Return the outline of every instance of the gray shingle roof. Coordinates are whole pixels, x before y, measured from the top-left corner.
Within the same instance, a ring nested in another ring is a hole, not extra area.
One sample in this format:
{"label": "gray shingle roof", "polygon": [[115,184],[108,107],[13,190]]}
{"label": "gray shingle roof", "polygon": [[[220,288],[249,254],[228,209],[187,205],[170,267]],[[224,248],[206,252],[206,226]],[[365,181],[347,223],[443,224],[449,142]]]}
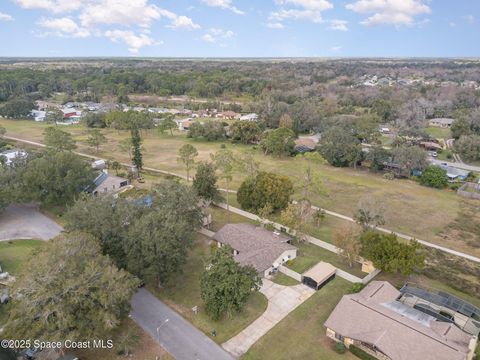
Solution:
{"label": "gray shingle roof", "polygon": [[233,249],[238,251],[238,255],[235,256],[235,260],[242,265],[252,265],[259,273],[263,272],[272,266],[273,262],[281,256],[286,250],[295,250],[297,248],[287,242],[292,239],[284,234],[276,234],[263,228],[251,224],[243,223],[237,224],[225,224],[213,237],[213,239],[223,244],[230,245]]}

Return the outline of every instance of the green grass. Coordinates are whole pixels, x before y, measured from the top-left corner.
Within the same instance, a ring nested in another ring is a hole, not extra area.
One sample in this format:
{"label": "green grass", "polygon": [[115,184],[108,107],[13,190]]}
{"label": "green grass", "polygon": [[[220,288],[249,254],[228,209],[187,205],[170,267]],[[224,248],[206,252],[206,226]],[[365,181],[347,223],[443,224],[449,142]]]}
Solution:
{"label": "green grass", "polygon": [[4,241],[0,242],[0,264],[3,270],[13,275],[16,275],[24,264],[25,260],[33,250],[38,248],[46,244],[40,240],[14,240],[12,241]]}
{"label": "green grass", "polygon": [[437,139],[449,139],[452,137],[451,132],[452,131],[448,128],[444,128],[436,127],[431,126],[426,128],[426,132],[430,135]]}
{"label": "green grass", "polygon": [[324,287],[292,312],[257,342],[244,356],[241,360],[281,360],[285,359],[317,360],[355,359],[354,355],[347,353],[340,355],[333,350],[332,341],[325,336],[325,330],[322,326],[343,295],[349,291],[351,284],[341,278],[337,278]]}
{"label": "green grass", "polygon": [[[147,284],[148,288],[160,299],[165,302],[189,321],[209,336],[214,328],[218,335],[212,339],[218,343],[222,343],[234,336],[246,327],[257,318],[266,310],[267,304],[267,300],[262,293],[253,293],[248,302],[243,312],[219,321],[212,321],[205,312],[200,293],[200,277],[205,267],[206,259],[210,253],[211,247],[208,243],[209,239],[200,234],[194,247],[191,251],[187,262],[182,273],[173,278],[171,282],[160,289],[152,284]],[[192,308],[197,305],[199,310],[197,316],[193,313]]]}
{"label": "green grass", "polygon": [[[310,198],[313,204],[350,216],[354,213],[356,206],[360,199],[367,197],[386,202],[386,209],[384,215],[386,222],[385,227],[445,246],[447,242],[441,232],[458,216],[460,205],[465,200],[460,198],[453,192],[447,190],[439,191],[423,186],[409,180],[385,180],[379,175],[363,170],[356,170],[348,168],[337,168],[312,162],[309,164],[318,172],[324,187],[327,191],[327,195],[315,195]],[[221,145],[228,141],[209,142],[202,140],[187,139],[185,133],[175,132],[172,137],[168,134],[160,135],[154,130],[142,130],[145,166],[152,167],[184,174],[186,169],[177,160],[179,147],[188,142],[196,147],[199,154],[196,161],[210,160],[210,154],[220,149]],[[293,198],[298,199],[301,195],[299,184],[306,161],[300,157],[276,158],[264,155],[259,149],[253,151],[251,146],[227,143],[228,148],[232,150],[237,159],[247,152],[253,152],[262,170],[273,172],[290,177],[296,186]],[[19,121],[0,119],[0,125],[5,127],[8,135],[41,142],[43,138],[42,133],[47,125],[30,121]],[[101,130],[108,137],[108,142],[101,146],[98,156],[123,162],[129,162],[128,154],[118,150],[118,143],[129,136],[128,131],[118,131],[111,129]],[[470,253],[480,257],[480,250],[459,239],[449,245],[456,250]],[[86,129],[80,125],[61,127],[72,133],[75,139],[81,140],[85,137]],[[237,189],[246,176],[242,170],[236,170],[233,175],[231,189]],[[77,150],[93,154],[93,150],[80,141]],[[225,187],[224,181],[219,181],[219,187]]]}
{"label": "green grass", "polygon": [[332,252],[310,243],[295,243],[294,245],[298,248],[297,257],[291,261],[288,267],[301,274],[321,261],[327,262],[340,269],[348,272],[358,277],[362,278],[368,274],[361,272],[361,266],[359,263],[355,263],[353,267],[349,267],[347,263],[338,255]]}
{"label": "green grass", "polygon": [[292,286],[300,284],[300,282],[280,272],[274,275],[274,276],[271,280],[276,283],[280,285],[288,286]]}
{"label": "green grass", "polygon": [[252,220],[231,212],[227,212],[225,209],[214,206],[211,206],[208,211],[212,214],[212,223],[209,229],[215,232],[219,230],[227,223],[249,223],[256,224],[256,222]]}
{"label": "green grass", "polygon": [[[39,240],[14,240],[12,241],[6,241],[0,242],[0,264],[3,271],[8,272],[13,276],[17,275],[20,270],[25,263],[26,260],[32,251],[44,245],[44,242]],[[8,315],[8,308],[10,304],[5,305],[0,305],[0,327],[6,319]]]}

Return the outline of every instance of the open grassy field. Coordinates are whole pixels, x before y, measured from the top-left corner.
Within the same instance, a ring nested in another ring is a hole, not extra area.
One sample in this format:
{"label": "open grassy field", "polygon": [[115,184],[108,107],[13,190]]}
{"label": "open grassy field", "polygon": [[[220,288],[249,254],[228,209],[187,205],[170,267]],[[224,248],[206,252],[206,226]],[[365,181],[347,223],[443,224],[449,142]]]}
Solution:
{"label": "open grassy field", "polygon": [[44,245],[45,242],[38,240],[15,240],[11,241],[6,241],[0,242],[0,264],[3,270],[15,276],[20,270],[22,266],[27,266],[29,265],[24,263],[26,259],[32,251]]}
{"label": "open grassy field", "polygon": [[[267,300],[262,293],[254,293],[250,298],[244,311],[240,314],[217,321],[212,321],[205,312],[200,293],[200,277],[205,267],[206,259],[210,253],[211,247],[208,243],[208,239],[200,234],[194,247],[191,251],[186,265],[184,266],[183,273],[179,273],[172,281],[163,288],[159,289],[153,285],[147,285],[149,289],[159,298],[193,324],[205,333],[210,336],[213,329],[217,331],[217,336],[211,338],[215,341],[220,344],[231,338],[245,328],[265,311],[267,306]],[[198,314],[195,315],[192,310],[193,306],[198,306]]]}
{"label": "open grassy field", "polygon": [[333,349],[332,341],[325,336],[325,330],[322,326],[343,295],[347,293],[352,285],[339,277],[329,283],[286,317],[264,336],[244,355],[243,360],[298,360],[325,360],[358,359],[348,352],[342,355],[337,354]]}
{"label": "open grassy field", "polygon": [[[463,203],[469,203],[466,199],[459,198],[453,191],[437,190],[422,186],[410,180],[396,180],[390,181],[368,171],[334,167],[313,162],[312,166],[320,175],[327,194],[315,196],[311,199],[314,204],[346,215],[352,215],[359,200],[365,197],[375,198],[385,203],[385,211],[386,227],[435,243],[480,256],[480,247],[473,247],[460,237],[446,233],[448,225],[455,221],[459,215],[460,209]],[[197,147],[199,155],[196,160],[206,160],[210,158],[210,154],[220,149],[220,145],[226,142],[210,142],[188,139],[185,134],[176,132],[173,137],[167,134],[160,135],[154,130],[143,131],[145,152],[144,157],[145,166],[186,174],[185,168],[177,160],[178,149],[187,142]],[[300,157],[278,159],[270,156],[265,156],[261,151],[242,144],[227,144],[238,159],[247,152],[252,151],[262,170],[269,171],[288,176],[298,185],[306,160]],[[0,125],[6,127],[8,135],[41,142],[43,129],[48,125],[29,121],[17,121],[1,119]],[[105,129],[104,133],[109,141],[102,147],[97,155],[107,159],[114,159],[124,162],[129,162],[128,154],[118,150],[118,143],[129,136],[128,132]],[[94,153],[85,145],[86,129],[78,125],[63,128],[73,134],[78,143],[80,151]],[[234,175],[231,187],[236,190],[246,176],[239,169]],[[300,196],[300,189],[296,189],[294,199]],[[221,181],[219,186],[226,186]]]}

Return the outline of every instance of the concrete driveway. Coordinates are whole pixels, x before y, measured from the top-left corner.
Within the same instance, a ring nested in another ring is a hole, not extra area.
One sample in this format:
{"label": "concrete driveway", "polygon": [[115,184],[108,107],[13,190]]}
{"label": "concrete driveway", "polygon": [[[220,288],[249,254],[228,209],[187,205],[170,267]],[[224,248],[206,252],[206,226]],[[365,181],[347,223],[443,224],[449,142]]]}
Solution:
{"label": "concrete driveway", "polygon": [[25,204],[10,204],[4,211],[0,213],[0,241],[19,239],[35,239],[48,240],[58,235],[63,229],[62,227],[46,216],[39,212],[35,205]]}
{"label": "concrete driveway", "polygon": [[268,306],[265,312],[256,320],[236,336],[222,344],[223,348],[237,357],[239,357],[248,351],[250,347],[292,311],[316,292],[314,290],[302,284],[291,286],[285,286],[274,283],[270,280],[264,279],[263,284],[260,290],[268,299]]}

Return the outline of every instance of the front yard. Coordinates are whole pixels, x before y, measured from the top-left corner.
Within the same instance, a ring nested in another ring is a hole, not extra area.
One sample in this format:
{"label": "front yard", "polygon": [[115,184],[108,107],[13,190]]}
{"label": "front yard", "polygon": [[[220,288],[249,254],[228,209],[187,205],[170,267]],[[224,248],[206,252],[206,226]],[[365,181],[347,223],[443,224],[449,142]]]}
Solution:
{"label": "front yard", "polygon": [[[251,296],[243,313],[218,321],[212,321],[205,313],[200,291],[200,277],[206,265],[206,260],[210,253],[211,247],[208,243],[209,239],[203,235],[199,235],[196,244],[190,253],[186,264],[183,273],[179,273],[171,282],[161,289],[151,284],[147,284],[148,289],[160,299],[207,335],[211,336],[211,332],[215,329],[217,336],[211,338],[215,341],[220,344],[234,336],[246,327],[257,318],[266,310],[267,304],[267,299],[260,293],[255,293]],[[192,309],[194,306],[198,306],[198,314],[195,315]]]}
{"label": "front yard", "polygon": [[322,360],[358,359],[350,353],[339,355],[333,349],[332,341],[325,336],[325,331],[323,324],[344,294],[348,292],[352,284],[340,278],[336,279],[329,283],[291,313],[264,336],[244,355],[243,360],[277,360],[281,359]]}

